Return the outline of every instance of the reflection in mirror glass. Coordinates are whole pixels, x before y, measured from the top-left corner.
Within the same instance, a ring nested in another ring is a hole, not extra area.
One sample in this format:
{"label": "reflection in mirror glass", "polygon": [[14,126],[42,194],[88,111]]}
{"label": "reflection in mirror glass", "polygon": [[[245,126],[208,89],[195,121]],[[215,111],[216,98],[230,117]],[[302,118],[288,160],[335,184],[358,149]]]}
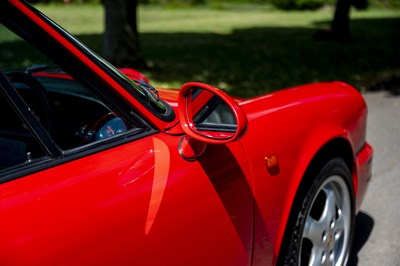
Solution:
{"label": "reflection in mirror glass", "polygon": [[[201,133],[205,134],[204,130],[205,131],[223,132],[225,132],[229,135],[224,134],[218,137],[224,138],[225,137],[229,137],[235,132],[237,128],[237,124],[232,110],[221,98],[214,94],[208,91],[197,88],[192,90],[191,99],[191,113],[193,116],[193,121],[196,131],[204,131]],[[212,135],[215,137],[215,134]]]}

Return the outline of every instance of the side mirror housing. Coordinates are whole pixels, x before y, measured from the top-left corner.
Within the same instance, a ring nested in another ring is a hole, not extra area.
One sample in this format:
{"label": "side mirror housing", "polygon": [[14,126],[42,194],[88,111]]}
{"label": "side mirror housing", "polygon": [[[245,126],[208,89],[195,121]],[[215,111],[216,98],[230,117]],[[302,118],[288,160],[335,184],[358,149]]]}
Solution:
{"label": "side mirror housing", "polygon": [[238,140],[244,135],[247,129],[247,118],[245,114],[238,104],[228,95],[219,89],[203,83],[191,82],[182,86],[178,96],[179,116],[182,127],[187,137],[207,144],[224,144]]}

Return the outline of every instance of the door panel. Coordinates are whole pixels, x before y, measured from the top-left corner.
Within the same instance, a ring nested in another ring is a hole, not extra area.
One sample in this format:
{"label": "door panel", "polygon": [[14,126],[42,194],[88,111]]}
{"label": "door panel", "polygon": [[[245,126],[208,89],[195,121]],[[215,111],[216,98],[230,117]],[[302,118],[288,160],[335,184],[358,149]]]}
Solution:
{"label": "door panel", "polygon": [[112,264],[159,265],[211,265],[245,265],[250,263],[252,236],[252,193],[250,176],[245,156],[239,143],[209,146],[205,157],[198,162],[186,162],[179,155],[177,145],[179,137],[158,134],[77,160],[69,162],[35,174],[17,179],[0,185],[0,265],[44,265],[65,264],[70,265],[85,264],[108,265]]}

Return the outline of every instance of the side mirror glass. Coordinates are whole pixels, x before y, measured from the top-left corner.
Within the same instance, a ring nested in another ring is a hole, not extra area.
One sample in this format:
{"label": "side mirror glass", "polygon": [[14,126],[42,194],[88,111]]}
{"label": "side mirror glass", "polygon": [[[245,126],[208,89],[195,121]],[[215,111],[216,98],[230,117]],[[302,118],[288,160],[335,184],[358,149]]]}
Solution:
{"label": "side mirror glass", "polygon": [[220,144],[234,141],[243,136],[247,128],[247,120],[246,116],[238,104],[229,96],[220,90],[208,85],[200,83],[188,83],[181,88],[179,96],[179,113],[181,123],[186,134],[190,137],[208,143]]}

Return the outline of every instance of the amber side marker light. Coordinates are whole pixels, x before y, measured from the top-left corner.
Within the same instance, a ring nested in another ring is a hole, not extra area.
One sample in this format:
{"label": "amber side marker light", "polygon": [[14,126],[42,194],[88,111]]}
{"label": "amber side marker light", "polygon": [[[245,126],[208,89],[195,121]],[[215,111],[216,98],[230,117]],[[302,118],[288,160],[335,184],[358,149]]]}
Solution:
{"label": "amber side marker light", "polygon": [[265,157],[267,168],[270,169],[275,167],[278,166],[278,159],[276,155],[271,155],[273,156],[269,156]]}

